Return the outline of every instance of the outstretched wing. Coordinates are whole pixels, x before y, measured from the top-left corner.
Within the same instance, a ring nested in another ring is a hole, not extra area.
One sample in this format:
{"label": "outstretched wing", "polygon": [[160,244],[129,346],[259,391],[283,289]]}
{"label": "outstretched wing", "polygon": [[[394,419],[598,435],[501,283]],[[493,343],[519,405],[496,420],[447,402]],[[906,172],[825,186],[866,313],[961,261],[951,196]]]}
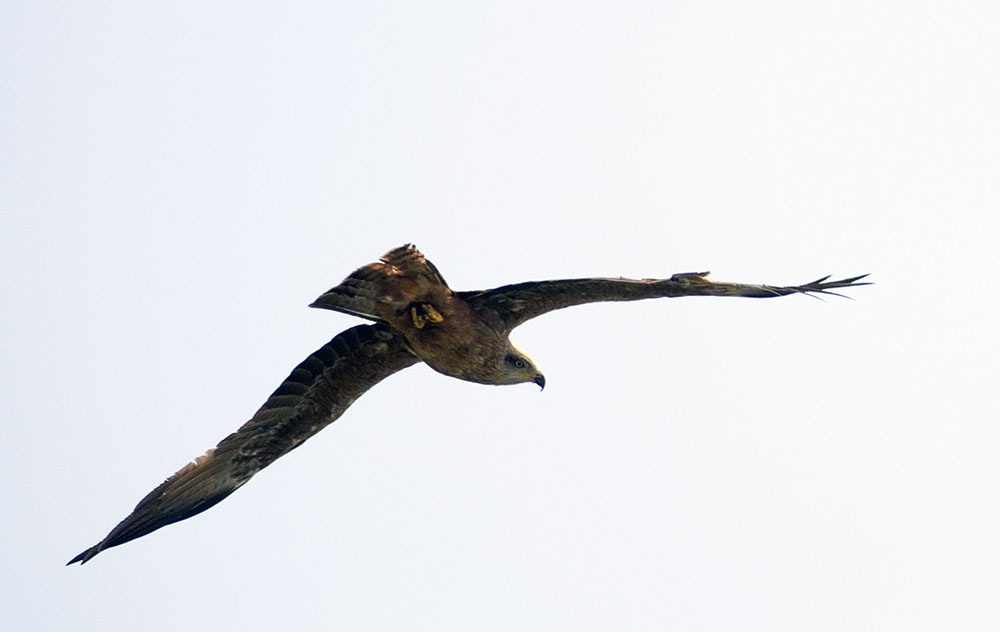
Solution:
{"label": "outstretched wing", "polygon": [[447,284],[434,265],[429,261],[410,243],[387,252],[378,262],[361,267],[354,271],[337,286],[333,287],[313,302],[310,307],[330,309],[377,321],[384,320],[380,315],[379,300],[398,293],[402,299],[407,294],[415,293],[417,286],[440,285],[447,288]]}
{"label": "outstretched wing", "polygon": [[458,294],[485,318],[499,317],[508,331],[528,320],[553,310],[591,302],[640,300],[649,298],[691,296],[730,296],[768,298],[796,293],[819,294],[836,294],[833,289],[866,285],[870,283],[859,281],[868,275],[827,282],[828,276],[800,286],[777,286],[711,282],[706,278],[709,272],[676,274],[668,279],[652,279],[638,280],[618,278],[596,278],[529,282],[505,286],[480,292],[462,292]]}
{"label": "outstretched wing", "polygon": [[404,345],[402,336],[383,324],[356,326],[341,333],[298,365],[248,422],[213,448],[180,470],[140,501],[133,511],[98,544],[74,557],[69,563],[84,563],[103,550],[133,540],[166,525],[191,517],[215,505],[248,481],[253,475],[334,421],[361,395],[384,378],[419,361]]}

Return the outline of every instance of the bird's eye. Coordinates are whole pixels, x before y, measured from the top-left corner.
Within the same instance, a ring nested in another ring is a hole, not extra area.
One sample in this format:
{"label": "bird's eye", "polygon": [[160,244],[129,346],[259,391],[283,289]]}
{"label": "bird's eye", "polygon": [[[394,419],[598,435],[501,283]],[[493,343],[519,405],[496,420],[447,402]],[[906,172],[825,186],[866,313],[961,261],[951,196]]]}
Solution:
{"label": "bird's eye", "polygon": [[523,369],[527,366],[525,361],[521,359],[517,359],[514,363],[514,366],[519,369]]}

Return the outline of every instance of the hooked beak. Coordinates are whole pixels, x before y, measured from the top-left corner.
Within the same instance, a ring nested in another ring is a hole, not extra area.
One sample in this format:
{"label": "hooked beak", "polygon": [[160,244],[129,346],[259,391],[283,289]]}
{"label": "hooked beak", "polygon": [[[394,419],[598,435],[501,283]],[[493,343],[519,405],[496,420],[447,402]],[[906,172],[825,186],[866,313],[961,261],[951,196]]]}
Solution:
{"label": "hooked beak", "polygon": [[540,373],[534,377],[532,381],[537,384],[540,388],[540,390],[544,390],[545,384],[546,383],[544,375]]}

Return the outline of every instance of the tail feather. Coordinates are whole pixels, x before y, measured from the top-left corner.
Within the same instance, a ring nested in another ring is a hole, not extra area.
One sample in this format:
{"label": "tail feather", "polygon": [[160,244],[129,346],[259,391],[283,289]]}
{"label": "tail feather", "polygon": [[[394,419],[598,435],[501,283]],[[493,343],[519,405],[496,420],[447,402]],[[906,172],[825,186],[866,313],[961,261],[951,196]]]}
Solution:
{"label": "tail feather", "polygon": [[337,286],[333,287],[308,306],[334,310],[376,321],[384,320],[378,316],[378,300],[384,300],[392,279],[401,276],[428,280],[433,284],[448,286],[435,266],[429,261],[410,243],[390,251],[381,257],[380,261],[362,267],[354,271]]}

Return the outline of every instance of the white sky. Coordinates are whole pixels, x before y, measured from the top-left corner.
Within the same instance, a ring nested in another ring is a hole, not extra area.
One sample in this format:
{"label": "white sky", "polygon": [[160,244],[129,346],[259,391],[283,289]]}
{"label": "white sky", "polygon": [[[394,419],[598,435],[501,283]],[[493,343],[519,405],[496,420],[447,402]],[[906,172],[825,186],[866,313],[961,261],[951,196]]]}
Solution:
{"label": "white sky", "polygon": [[[10,630],[338,629],[343,630],[996,630],[1000,624],[998,452],[997,214],[1000,209],[1000,4],[983,2],[543,2],[191,3],[59,3],[6,1],[0,17],[0,274],[0,395],[5,413],[0,429],[0,618]],[[580,307],[531,321],[512,336],[546,372],[549,387],[477,387],[416,366],[359,399],[343,418],[211,511],[100,555],[82,568],[62,564],[106,534],[156,484],[244,422],[297,362],[355,320],[304,306],[352,270],[406,241],[416,242],[457,290],[535,279],[587,276],[655,277],[710,268],[715,279],[784,284],[871,272],[877,285],[850,292],[855,301],[681,299]]]}

